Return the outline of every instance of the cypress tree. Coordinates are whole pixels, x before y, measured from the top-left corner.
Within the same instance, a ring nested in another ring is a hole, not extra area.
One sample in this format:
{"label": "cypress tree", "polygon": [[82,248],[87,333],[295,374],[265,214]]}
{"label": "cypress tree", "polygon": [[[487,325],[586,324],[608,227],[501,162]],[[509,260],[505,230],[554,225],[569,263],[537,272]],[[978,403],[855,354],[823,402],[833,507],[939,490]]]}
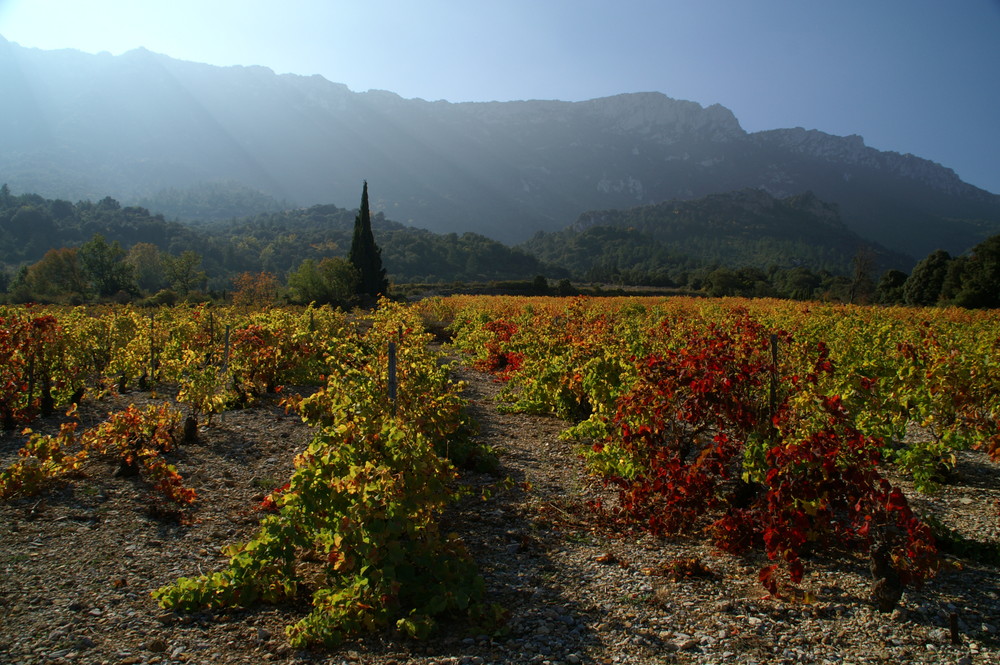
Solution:
{"label": "cypress tree", "polygon": [[388,294],[388,283],[381,259],[381,249],[377,247],[372,231],[369,206],[367,181],[364,182],[361,207],[355,221],[354,231],[350,254],[350,262],[357,270],[360,278],[357,293],[363,304],[373,304],[380,295]]}

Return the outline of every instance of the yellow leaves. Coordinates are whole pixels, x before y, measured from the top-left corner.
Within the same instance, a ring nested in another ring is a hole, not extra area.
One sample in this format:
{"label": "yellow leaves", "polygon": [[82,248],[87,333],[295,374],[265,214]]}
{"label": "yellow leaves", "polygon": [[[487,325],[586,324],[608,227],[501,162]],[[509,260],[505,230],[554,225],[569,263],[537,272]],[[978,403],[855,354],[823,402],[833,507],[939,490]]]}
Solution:
{"label": "yellow leaves", "polygon": [[792,587],[787,589],[787,600],[794,603],[809,605],[816,604],[819,600],[819,596],[814,590],[808,589],[801,589]]}
{"label": "yellow leaves", "polygon": [[816,500],[800,502],[800,506],[805,513],[810,516],[815,517],[821,512],[825,505],[825,501],[821,499],[814,499]]}
{"label": "yellow leaves", "polygon": [[339,552],[331,552],[328,561],[330,563],[333,570],[339,573],[347,573],[353,571],[357,561],[355,557],[349,553],[343,554]]}

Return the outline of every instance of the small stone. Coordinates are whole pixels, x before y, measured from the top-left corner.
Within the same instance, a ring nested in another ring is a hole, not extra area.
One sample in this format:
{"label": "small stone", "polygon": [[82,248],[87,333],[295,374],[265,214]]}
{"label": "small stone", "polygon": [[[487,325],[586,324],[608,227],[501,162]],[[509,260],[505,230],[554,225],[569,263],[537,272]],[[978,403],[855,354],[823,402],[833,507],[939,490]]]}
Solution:
{"label": "small stone", "polygon": [[147,643],[146,648],[150,651],[156,653],[161,653],[166,651],[168,647],[167,643],[162,639],[158,638],[154,638]]}
{"label": "small stone", "polygon": [[566,662],[572,665],[576,665],[582,662],[582,660],[580,656],[574,653],[571,653],[566,655]]}
{"label": "small stone", "polygon": [[928,636],[936,642],[943,642],[950,641],[950,631],[946,629],[942,628],[937,628],[929,631]]}

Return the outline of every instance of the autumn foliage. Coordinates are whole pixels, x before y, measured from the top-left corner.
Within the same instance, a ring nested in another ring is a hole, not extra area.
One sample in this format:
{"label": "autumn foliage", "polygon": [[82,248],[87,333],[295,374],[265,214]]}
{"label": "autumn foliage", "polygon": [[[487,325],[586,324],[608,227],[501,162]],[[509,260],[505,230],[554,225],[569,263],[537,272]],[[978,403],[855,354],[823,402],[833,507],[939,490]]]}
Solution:
{"label": "autumn foliage", "polygon": [[[996,425],[986,408],[995,373],[968,364],[973,349],[957,350],[954,345],[976,343],[946,326],[919,325],[914,329],[896,317],[875,322],[858,345],[838,331],[874,314],[864,307],[812,313],[802,306],[730,301],[651,300],[607,301],[525,299],[519,312],[512,299],[457,301],[453,329],[457,345],[486,336],[491,343],[468,346],[478,365],[505,378],[507,399],[515,406],[564,414],[568,387],[582,408],[567,435],[588,435],[590,465],[619,495],[615,505],[597,505],[607,520],[660,535],[706,533],[716,547],[736,555],[762,549],[770,562],[760,570],[760,582],[774,595],[786,594],[803,581],[806,554],[820,550],[857,552],[899,586],[918,586],[937,572],[937,550],[930,528],[916,517],[902,491],[883,477],[889,463],[911,473],[921,487],[933,488],[932,469],[948,463],[957,447],[976,436],[989,447]],[[938,434],[928,443],[900,444],[897,438],[915,418]],[[517,353],[519,369],[512,371],[499,359]]]}

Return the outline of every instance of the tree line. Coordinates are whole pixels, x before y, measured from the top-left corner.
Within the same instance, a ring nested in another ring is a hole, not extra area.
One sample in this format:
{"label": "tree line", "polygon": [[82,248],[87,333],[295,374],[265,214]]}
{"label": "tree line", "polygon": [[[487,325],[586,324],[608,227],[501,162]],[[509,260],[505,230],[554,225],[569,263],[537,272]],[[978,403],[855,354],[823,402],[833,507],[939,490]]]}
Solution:
{"label": "tree line", "polygon": [[[221,298],[249,282],[246,275],[265,276],[258,290],[267,282],[279,301],[345,302],[344,295],[356,287],[347,266],[359,210],[351,211],[328,204],[209,223],[181,224],[137,206],[123,206],[109,196],[96,203],[45,199],[37,194],[13,195],[5,184],[0,189],[0,291],[8,301],[82,302],[99,299],[157,301]],[[528,254],[477,234],[437,234],[396,223],[368,210],[369,227],[387,274],[396,283],[427,282],[434,283],[481,282],[531,279],[543,273],[562,278],[566,272],[550,269]]]}
{"label": "tree line", "polygon": [[770,297],[797,300],[821,300],[860,304],[923,306],[954,306],[971,309],[1000,307],[1000,234],[986,239],[964,255],[954,256],[943,250],[936,250],[917,263],[909,274],[897,269],[889,269],[877,274],[875,257],[863,248],[854,256],[851,273],[841,274],[799,266],[790,268],[773,266],[766,270],[754,267],[734,268],[715,266],[683,270],[675,274],[676,279],[643,280],[643,275],[617,275],[621,284],[631,278],[713,296]]}
{"label": "tree line", "polygon": [[[110,241],[98,232],[80,246],[48,249],[35,263],[23,261],[13,276],[6,268],[0,275],[0,286],[10,302],[40,301],[78,304],[94,300],[128,302],[141,298],[148,304],[173,304],[180,299],[199,301],[221,297],[207,291],[209,276],[203,265],[203,255],[188,248],[174,254],[151,242],[138,241],[126,251],[118,239]],[[343,305],[372,305],[380,295],[389,295],[389,283],[372,230],[366,181],[362,195],[362,204],[355,219],[349,257],[326,256],[317,261],[308,257],[287,274],[287,289],[273,273],[245,271],[231,278],[233,297],[255,304],[276,302],[282,297],[289,302]],[[67,206],[58,201],[46,201],[37,196],[13,197],[6,184],[0,187],[0,235],[5,241],[6,257],[30,255],[31,247],[11,241],[28,236],[29,242],[41,241],[42,233],[55,231],[52,215],[61,210],[61,219],[74,218],[77,228],[88,225],[87,213],[95,208],[88,202]],[[120,223],[123,215],[150,216],[144,209],[122,209],[114,199],[106,198],[95,207],[111,214]],[[146,232],[166,225],[165,219],[154,217]],[[31,222],[39,222],[41,232],[31,226]]]}
{"label": "tree line", "polygon": [[[388,291],[390,282],[446,285],[448,291],[508,292],[522,294],[572,294],[582,291],[569,282],[650,287],[685,293],[901,305],[953,305],[971,308],[1000,307],[1000,235],[985,240],[965,255],[954,257],[941,249],[926,256],[909,274],[893,268],[877,274],[878,257],[866,248],[858,250],[848,272],[824,265],[748,265],[737,267],[658,247],[644,258],[633,256],[642,243],[614,244],[634,231],[596,227],[572,240],[578,245],[591,242],[602,253],[598,260],[561,266],[529,254],[533,244],[511,248],[478,234],[438,234],[397,224],[370,210],[366,182],[358,211],[323,205],[212,223],[182,224],[140,207],[124,207],[109,197],[97,202],[49,200],[35,194],[13,195],[5,184],[0,189],[0,291],[7,302],[82,302],[107,301],[158,303],[238,297],[258,302],[325,303],[348,306]],[[360,258],[351,248],[365,246],[368,259]]]}

